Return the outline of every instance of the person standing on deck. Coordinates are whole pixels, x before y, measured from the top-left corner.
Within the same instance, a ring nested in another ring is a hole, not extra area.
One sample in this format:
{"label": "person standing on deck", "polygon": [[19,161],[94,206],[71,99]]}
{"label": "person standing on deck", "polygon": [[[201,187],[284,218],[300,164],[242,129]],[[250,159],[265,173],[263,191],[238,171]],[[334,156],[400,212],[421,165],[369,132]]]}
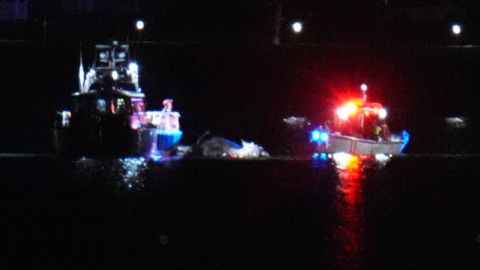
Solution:
{"label": "person standing on deck", "polygon": [[164,99],[163,104],[164,108],[162,109],[161,114],[159,126],[159,128],[163,129],[166,131],[172,131],[179,130],[180,126],[179,122],[180,114],[177,112],[172,111],[173,105],[173,99]]}

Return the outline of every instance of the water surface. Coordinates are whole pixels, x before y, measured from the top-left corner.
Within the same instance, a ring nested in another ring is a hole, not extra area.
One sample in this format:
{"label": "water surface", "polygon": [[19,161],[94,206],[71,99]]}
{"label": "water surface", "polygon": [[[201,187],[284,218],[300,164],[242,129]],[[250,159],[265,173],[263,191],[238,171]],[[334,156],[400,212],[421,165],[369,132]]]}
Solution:
{"label": "water surface", "polygon": [[158,267],[171,269],[206,267],[213,269],[279,268],[300,269],[449,269],[454,268],[471,269],[480,266],[480,211],[479,157],[475,156],[409,156],[394,158],[384,167],[371,161],[354,158],[338,168],[322,160],[278,159],[259,161],[187,160],[158,164],[150,163],[141,159],[64,161],[47,156],[0,156],[1,182],[1,237],[4,248],[1,253],[2,263],[17,268],[69,268]]}

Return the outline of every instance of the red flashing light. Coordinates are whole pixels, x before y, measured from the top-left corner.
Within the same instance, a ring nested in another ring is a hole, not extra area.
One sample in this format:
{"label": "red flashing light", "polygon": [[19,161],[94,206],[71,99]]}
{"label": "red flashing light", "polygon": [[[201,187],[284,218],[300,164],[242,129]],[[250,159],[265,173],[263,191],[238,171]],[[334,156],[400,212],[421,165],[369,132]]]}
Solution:
{"label": "red flashing light", "polygon": [[357,113],[357,112],[359,108],[358,104],[353,100],[346,103],[342,106],[337,109],[337,115],[340,119],[345,120],[349,119],[347,118],[349,117]]}
{"label": "red flashing light", "polygon": [[380,103],[370,102],[366,102],[361,99],[358,99],[354,98],[356,99],[351,99],[345,102],[344,102],[342,106],[338,108],[336,112],[338,117],[342,120],[347,120],[350,116],[354,115],[359,112],[361,112],[367,116],[371,114],[377,115],[379,112],[379,110],[383,109],[383,107]]}
{"label": "red flashing light", "polygon": [[141,124],[139,119],[137,118],[139,117],[132,117],[131,119],[131,123],[130,125],[133,130],[136,130],[140,128]]}

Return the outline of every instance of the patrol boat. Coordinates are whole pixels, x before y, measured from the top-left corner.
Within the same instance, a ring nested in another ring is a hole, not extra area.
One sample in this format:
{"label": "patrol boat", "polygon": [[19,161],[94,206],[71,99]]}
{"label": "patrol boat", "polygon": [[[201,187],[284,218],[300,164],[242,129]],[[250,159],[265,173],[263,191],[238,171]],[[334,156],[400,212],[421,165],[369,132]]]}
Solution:
{"label": "patrol boat", "polygon": [[316,144],[316,151],[322,153],[345,153],[357,155],[374,155],[381,154],[396,155],[401,154],[408,143],[409,139],[408,131],[404,131],[400,134],[391,134],[386,122],[387,112],[381,103],[367,101],[366,92],[366,87],[362,87],[363,95],[362,99],[356,98],[345,101],[338,107],[333,118],[326,121],[324,125],[312,131],[310,137],[311,141]]}
{"label": "patrol boat", "polygon": [[[159,135],[167,132],[160,125],[159,121],[151,118],[158,113],[146,111],[146,98],[139,85],[139,66],[130,56],[129,45],[115,42],[111,44],[95,45],[95,56],[92,66],[85,75],[82,60],[80,56],[79,79],[79,90],[71,94],[73,105],[70,109],[57,112],[53,134],[54,147],[57,153],[77,157],[81,156],[94,157],[114,157],[137,156],[150,157],[159,151],[158,146],[160,140],[161,150],[174,147],[181,137],[179,125],[175,126],[175,139],[165,144]],[[163,112],[163,115],[168,115],[172,112]],[[167,133],[171,133],[171,128]]]}

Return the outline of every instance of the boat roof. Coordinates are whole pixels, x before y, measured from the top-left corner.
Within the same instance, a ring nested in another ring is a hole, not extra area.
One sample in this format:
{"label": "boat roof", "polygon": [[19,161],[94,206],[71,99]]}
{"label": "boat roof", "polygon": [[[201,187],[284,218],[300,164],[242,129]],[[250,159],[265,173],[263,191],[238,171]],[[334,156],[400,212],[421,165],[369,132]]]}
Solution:
{"label": "boat roof", "polygon": [[130,62],[129,48],[129,44],[121,44],[117,42],[113,42],[113,44],[99,44],[95,45],[95,52],[96,50],[95,57],[93,63],[93,67],[97,69],[116,69],[120,68]]}
{"label": "boat roof", "polygon": [[111,44],[96,44],[95,47],[97,49],[111,49],[113,47],[119,47],[124,49],[128,49],[129,47],[129,45],[127,44],[109,45]]}
{"label": "boat roof", "polygon": [[346,104],[352,103],[354,104],[359,108],[368,110],[371,109],[379,109],[383,108],[382,104],[377,102],[369,102],[362,100],[364,99],[357,98],[353,98],[355,99],[351,99],[343,103]]}
{"label": "boat roof", "polygon": [[104,95],[109,96],[107,95],[116,96],[125,96],[131,98],[145,98],[145,94],[141,92],[135,92],[124,90],[118,89],[111,92],[98,92],[94,90],[89,91],[84,93],[80,92],[76,92],[71,95],[74,97],[85,96],[89,96]]}

